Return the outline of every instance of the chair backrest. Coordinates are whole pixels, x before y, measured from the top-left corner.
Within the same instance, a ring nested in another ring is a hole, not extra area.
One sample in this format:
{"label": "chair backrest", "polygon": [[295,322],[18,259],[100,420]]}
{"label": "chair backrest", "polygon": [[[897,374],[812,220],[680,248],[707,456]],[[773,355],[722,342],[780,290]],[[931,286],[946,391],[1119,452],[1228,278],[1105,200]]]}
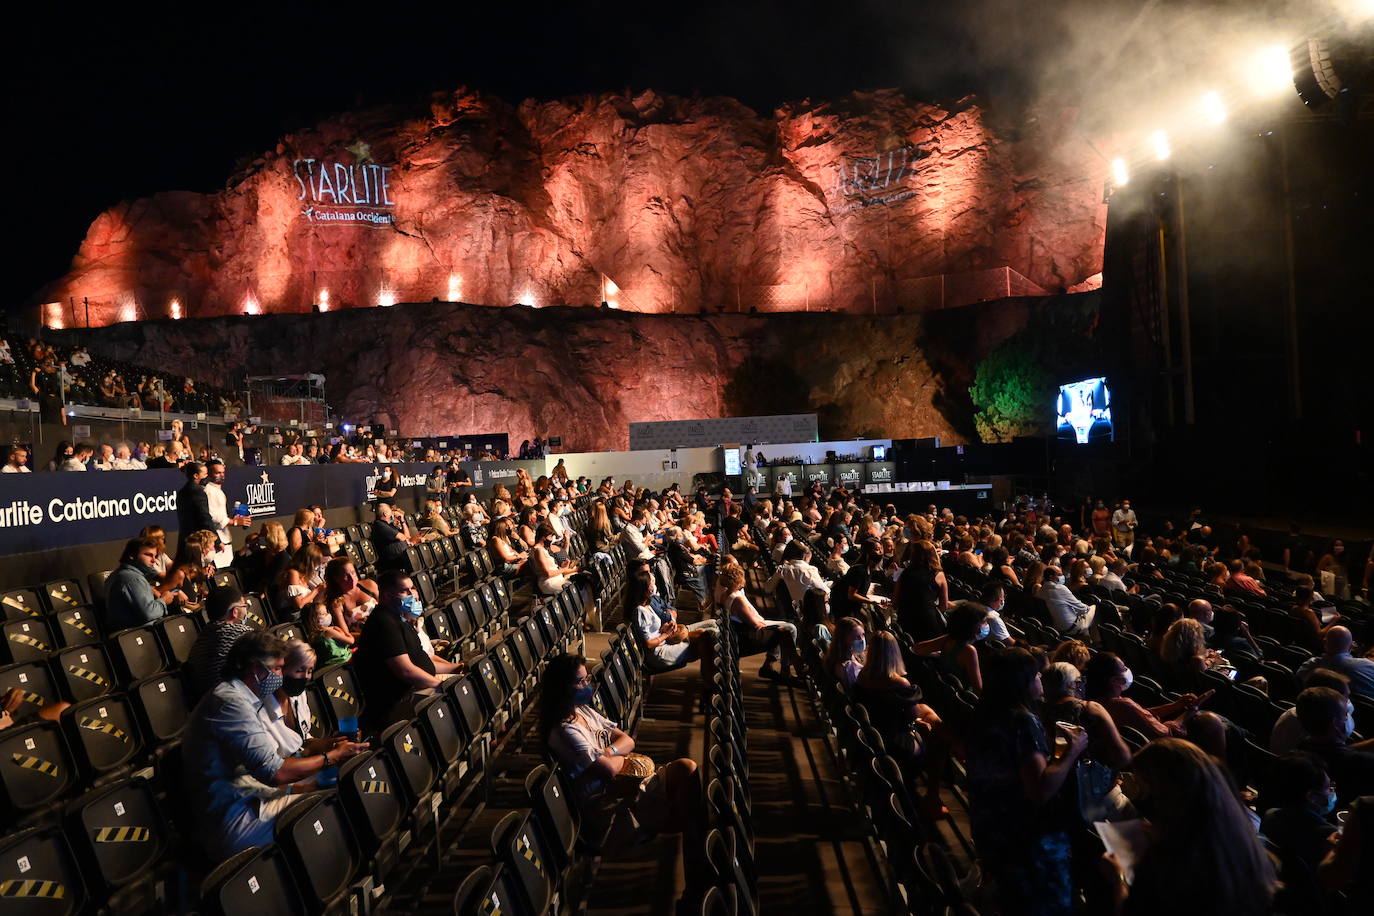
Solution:
{"label": "chair backrest", "polygon": [[58,640],[62,646],[66,647],[101,642],[102,636],[96,615],[90,608],[80,607],[71,609],[55,611],[50,617]]}
{"label": "chair backrest", "polygon": [[64,683],[67,692],[75,701],[79,701],[108,694],[115,689],[115,677],[112,666],[102,646],[93,644],[74,647],[60,652],[54,661],[54,670]]}
{"label": "chair backrest", "polygon": [[345,893],[360,863],[358,847],[345,816],[343,803],[335,790],[314,793],[287,807],[274,826],[275,840],[289,862],[299,890],[312,910],[328,908]]}
{"label": "chair backrest", "polygon": [[42,604],[36,591],[29,588],[18,588],[0,593],[0,619],[13,620],[39,617],[44,613]]}
{"label": "chair backrest", "polygon": [[95,779],[130,763],[142,752],[143,744],[134,711],[130,702],[124,695],[113,695],[89,700],[67,707],[60,718],[70,748],[74,751],[84,773],[88,778]]}
{"label": "chair backrest", "polygon": [[18,726],[0,731],[0,809],[16,815],[41,809],[68,793],[77,782],[72,757],[58,724],[50,721],[38,721],[25,726]]}
{"label": "chair backrest", "polygon": [[201,892],[204,911],[221,916],[260,916],[267,914],[286,916],[303,916],[305,910],[302,899],[291,874],[287,858],[276,845],[269,845],[252,848],[236,855],[219,865],[203,882]]}
{"label": "chair backrest", "polygon": [[37,617],[4,621],[0,626],[4,638],[0,643],[0,662],[13,663],[44,660],[56,651],[58,647],[56,638],[52,631],[47,618]]}
{"label": "chair backrest", "polygon": [[20,705],[15,711],[15,719],[21,719],[45,706],[59,702],[62,697],[47,665],[41,662],[27,662],[0,667],[0,693],[5,693],[14,687],[23,691]]}
{"label": "chair backrest", "polygon": [[513,811],[504,817],[493,831],[492,840],[493,851],[502,863],[514,876],[530,913],[543,914],[548,911],[553,900],[555,885],[555,876],[552,870],[552,862],[536,823],[528,811]]}
{"label": "chair backrest", "polygon": [[357,679],[351,666],[347,663],[330,666],[316,673],[315,679],[322,687],[328,700],[334,721],[348,717],[361,717],[365,706]]}
{"label": "chair backrest", "polygon": [[92,886],[108,891],[143,877],[167,852],[171,840],[167,820],[159,807],[153,788],[144,780],[135,778],[123,780],[94,790],[68,804],[65,816],[67,835],[78,858],[85,867],[84,873]]}
{"label": "chair backrest", "polygon": [[186,662],[190,654],[200,630],[199,617],[189,614],[168,615],[155,623],[153,628],[161,639],[166,658],[171,665],[178,666]]}
{"label": "chair backrest", "polygon": [[507,693],[511,693],[519,689],[523,682],[523,678],[520,672],[509,639],[496,646],[491,655],[495,656],[497,669]]}
{"label": "chair backrest", "polygon": [[184,679],[179,672],[164,672],[130,685],[127,693],[144,738],[151,746],[176,739],[186,727],[191,708]]}
{"label": "chair backrest", "polygon": [[445,693],[424,701],[416,710],[416,721],[421,727],[437,762],[444,768],[458,760],[466,746],[459,721],[459,716],[450,697]]}
{"label": "chair backrest", "polygon": [[77,609],[90,606],[90,601],[79,579],[67,578],[44,583],[42,589],[44,598],[52,612]]}
{"label": "chair backrest", "polygon": [[486,656],[476,663],[476,675],[475,682],[479,688],[479,697],[484,700],[486,709],[489,714],[493,714],[503,706],[506,698],[505,691],[497,671],[495,662],[491,656]]}
{"label": "chair backrest", "polygon": [[112,635],[106,642],[117,675],[122,683],[127,683],[150,676],[168,668],[167,658],[157,633],[156,624],[123,630]]}
{"label": "chair backrest", "polygon": [[467,676],[459,678],[449,679],[447,692],[453,699],[461,720],[466,737],[471,741],[485,729],[488,718],[484,710],[472,677]]}
{"label": "chair backrest", "polygon": [[5,912],[51,916],[73,916],[86,912],[87,892],[81,867],[61,831],[52,826],[18,831],[0,838],[0,888],[4,888]]}
{"label": "chair backrest", "polygon": [[424,741],[420,723],[408,720],[395,723],[381,734],[381,743],[391,754],[398,766],[398,772],[409,802],[413,804],[429,793],[435,781],[436,768]]}
{"label": "chair backrest", "polygon": [[400,829],[403,820],[402,787],[398,784],[395,767],[388,755],[374,751],[369,751],[351,758],[340,767],[338,789],[353,828],[362,848],[369,853],[375,852],[384,840]]}
{"label": "chair backrest", "polygon": [[244,600],[247,606],[243,622],[255,629],[264,629],[269,625],[271,617],[261,597],[252,593],[244,594]]}
{"label": "chair backrest", "polygon": [[550,844],[561,851],[564,864],[572,860],[576,846],[579,829],[577,816],[565,793],[557,772],[544,764],[534,768],[526,777],[525,788],[530,805],[536,814]]}
{"label": "chair backrest", "polygon": [[498,863],[491,866],[481,866],[473,870],[463,881],[454,897],[453,912],[465,916],[502,916],[520,913],[517,894],[512,886],[510,871]]}

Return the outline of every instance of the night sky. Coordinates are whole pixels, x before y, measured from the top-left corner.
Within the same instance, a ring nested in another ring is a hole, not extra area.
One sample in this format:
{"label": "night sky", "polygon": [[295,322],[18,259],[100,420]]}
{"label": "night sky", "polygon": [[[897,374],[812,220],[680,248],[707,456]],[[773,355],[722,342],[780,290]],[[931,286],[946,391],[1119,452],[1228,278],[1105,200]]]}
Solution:
{"label": "night sky", "polygon": [[1030,100],[1047,95],[1111,116],[1195,72],[1228,37],[1258,35],[1280,23],[1298,0],[970,0],[958,3],[911,0],[838,0],[830,3],[766,0],[687,4],[579,1],[571,3],[460,3],[419,12],[397,4],[128,4],[91,13],[61,4],[31,5],[11,25],[6,82],[10,227],[21,243],[11,254],[10,308],[65,271],[91,219],[116,202],[166,190],[213,191],[222,188],[236,161],[271,148],[279,136],[347,108],[382,102],[422,101],[428,92],[466,85],[513,100],[625,89],[732,95],[763,113],[788,100],[832,98],[859,89],[897,87],[934,102],[977,92],[991,107],[1014,112]]}

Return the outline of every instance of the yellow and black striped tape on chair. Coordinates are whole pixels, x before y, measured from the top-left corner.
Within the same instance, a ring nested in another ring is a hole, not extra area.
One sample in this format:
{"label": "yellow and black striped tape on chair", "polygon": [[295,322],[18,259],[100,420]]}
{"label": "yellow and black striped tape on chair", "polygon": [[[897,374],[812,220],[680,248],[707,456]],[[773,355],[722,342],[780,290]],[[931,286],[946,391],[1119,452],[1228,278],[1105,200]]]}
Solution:
{"label": "yellow and black striped tape on chair", "polygon": [[66,893],[65,886],[59,882],[43,880],[6,879],[0,882],[0,898],[30,898],[63,899]]}
{"label": "yellow and black striped tape on chair", "polygon": [[9,640],[34,648],[43,653],[48,653],[52,650],[47,644],[36,638],[27,634],[13,631],[8,634]]}
{"label": "yellow and black striped tape on chair", "polygon": [[484,897],[479,906],[479,916],[502,916],[503,911],[501,907],[500,897],[495,893],[492,893],[489,897]]}
{"label": "yellow and black striped tape on chair", "polygon": [[124,743],[129,743],[129,738],[127,734],[113,723],[100,719],[84,717],[79,719],[80,727],[86,729],[111,735]]}
{"label": "yellow and black striped tape on chair", "polygon": [[136,826],[127,826],[125,827],[105,827],[96,829],[94,835],[94,842],[106,844],[117,843],[139,843],[148,842],[151,837],[151,832],[149,828]]}
{"label": "yellow and black striped tape on chair", "polygon": [[341,700],[352,707],[356,707],[356,700],[346,691],[338,687],[326,687],[327,695],[333,698]]}
{"label": "yellow and black striped tape on chair", "polygon": [[21,601],[17,600],[12,596],[5,596],[3,599],[3,605],[19,610],[32,618],[41,616],[40,612],[35,608],[33,608]]}
{"label": "yellow and black striped tape on chair", "polygon": [[59,591],[49,591],[49,598],[56,600],[60,600],[69,606],[74,607],[80,606],[78,602],[67,594],[66,589]]}
{"label": "yellow and black striped tape on chair", "polygon": [[389,784],[383,780],[367,780],[362,783],[362,790],[364,794],[390,794]]}
{"label": "yellow and black striped tape on chair", "polygon": [[94,630],[84,623],[76,614],[61,619],[61,622],[66,625],[80,630],[89,636],[94,637],[95,633]]}
{"label": "yellow and black striped tape on chair", "polygon": [[56,779],[60,771],[57,764],[34,756],[15,753],[11,753],[11,760],[22,768],[35,770]]}
{"label": "yellow and black striped tape on chair", "polygon": [[80,667],[75,665],[70,665],[66,668],[70,673],[77,677],[84,679],[100,687],[105,687],[109,684],[104,677],[97,673]]}
{"label": "yellow and black striped tape on chair", "polygon": [[530,862],[541,875],[544,873],[542,863],[537,855],[534,851],[527,835],[522,833],[517,839],[516,846],[517,850],[526,860]]}
{"label": "yellow and black striped tape on chair", "polygon": [[37,694],[29,692],[23,692],[23,701],[28,703],[36,707],[43,707],[46,703],[46,698]]}

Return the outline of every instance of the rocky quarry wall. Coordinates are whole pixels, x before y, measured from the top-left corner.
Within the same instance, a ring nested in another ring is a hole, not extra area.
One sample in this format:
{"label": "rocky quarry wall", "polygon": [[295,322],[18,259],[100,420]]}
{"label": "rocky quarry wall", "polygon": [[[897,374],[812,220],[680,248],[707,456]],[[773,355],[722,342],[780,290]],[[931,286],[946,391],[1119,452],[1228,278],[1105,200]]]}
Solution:
{"label": "rocky quarry wall", "polygon": [[[947,106],[917,102],[895,91],[857,93],[834,102],[790,104],[765,117],[729,98],[677,98],[649,92],[510,104],[476,91],[438,94],[416,110],[392,107],[345,113],[282,138],[274,149],[242,165],[218,194],[171,191],[114,206],[94,220],[68,274],[40,292],[44,322],[53,327],[161,318],[308,311],[436,299],[493,305],[578,306],[609,301],[624,311],[696,313],[767,311],[921,311],[1001,296],[1093,288],[1100,280],[1105,223],[1101,162],[1075,126],[1073,110],[1026,112],[1016,124],[996,121],[971,98]],[[644,326],[651,346],[724,362],[743,345],[726,339],[730,324],[706,322],[690,333],[671,324]],[[570,320],[525,329],[555,352],[561,334],[590,354],[593,335],[622,326],[599,319],[582,326]],[[411,340],[418,355],[443,345],[461,349],[472,319],[465,317]],[[375,318],[381,328],[408,321],[395,315]],[[437,372],[422,357],[413,373]],[[491,357],[473,352],[474,372]]]}

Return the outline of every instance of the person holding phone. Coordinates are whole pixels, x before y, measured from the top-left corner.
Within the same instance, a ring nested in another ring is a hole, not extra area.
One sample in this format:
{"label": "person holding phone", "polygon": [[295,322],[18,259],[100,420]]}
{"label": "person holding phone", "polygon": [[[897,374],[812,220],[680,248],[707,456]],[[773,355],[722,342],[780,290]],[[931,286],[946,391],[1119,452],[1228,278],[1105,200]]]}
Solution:
{"label": "person holding phone", "polygon": [[1149,739],[1168,737],[1186,737],[1220,759],[1226,759],[1226,723],[1219,715],[1199,710],[1215,694],[1212,689],[1200,695],[1186,693],[1169,703],[1147,708],[1124,695],[1134,681],[1130,668],[1114,653],[1098,652],[1083,669],[1085,698],[1098,703],[1105,708],[1118,728],[1132,727]]}

